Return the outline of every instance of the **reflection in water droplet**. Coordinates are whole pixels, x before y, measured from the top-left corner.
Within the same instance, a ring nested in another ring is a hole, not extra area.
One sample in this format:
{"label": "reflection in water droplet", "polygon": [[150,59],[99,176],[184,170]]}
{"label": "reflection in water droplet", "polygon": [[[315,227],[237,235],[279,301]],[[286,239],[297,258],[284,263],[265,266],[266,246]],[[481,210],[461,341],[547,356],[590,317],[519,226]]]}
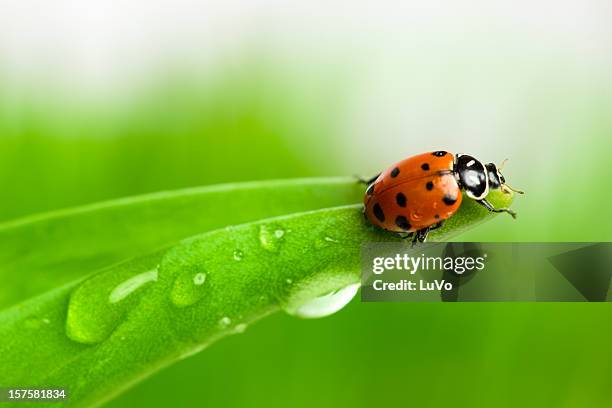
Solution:
{"label": "reflection in water droplet", "polygon": [[203,297],[206,291],[206,285],[204,285],[207,279],[207,275],[204,271],[194,272],[192,267],[188,269],[181,271],[175,280],[171,290],[170,297],[173,304],[178,307],[186,307],[194,304]]}
{"label": "reflection in water droplet", "polygon": [[108,299],[110,303],[116,303],[120,301],[128,296],[146,283],[157,280],[158,274],[158,270],[153,270],[151,271],[145,272],[137,275],[121,283],[114,288],[110,294]]}
{"label": "reflection in water droplet", "polygon": [[288,278],[285,280],[287,284],[292,284],[293,282],[293,280]]}
{"label": "reflection in water droplet", "polygon": [[100,342],[108,338],[115,329],[123,320],[126,314],[138,301],[144,292],[142,288],[149,287],[150,283],[158,280],[158,269],[150,270],[134,275],[133,270],[133,264],[127,264],[112,268],[87,280],[74,290],[70,297],[66,322],[66,335],[71,339],[80,343],[91,344]]}
{"label": "reflection in water droplet", "polygon": [[282,240],[285,234],[284,230],[280,228],[275,228],[264,224],[260,226],[259,233],[259,237],[260,243],[263,248],[268,251],[275,252],[279,251]]}
{"label": "reflection in water droplet", "polygon": [[234,260],[238,261],[242,260],[244,255],[242,251],[237,249],[233,252],[233,256]]}
{"label": "reflection in water droplet", "polygon": [[293,308],[286,309],[286,312],[292,315],[303,318],[316,318],[328,316],[340,310],[354,298],[357,293],[360,286],[358,282],[336,291],[331,292],[325,295],[317,297],[305,303]]}
{"label": "reflection in water droplet", "polygon": [[339,241],[331,237],[327,236],[323,238],[325,239],[324,240],[328,242],[334,243],[338,243]]}

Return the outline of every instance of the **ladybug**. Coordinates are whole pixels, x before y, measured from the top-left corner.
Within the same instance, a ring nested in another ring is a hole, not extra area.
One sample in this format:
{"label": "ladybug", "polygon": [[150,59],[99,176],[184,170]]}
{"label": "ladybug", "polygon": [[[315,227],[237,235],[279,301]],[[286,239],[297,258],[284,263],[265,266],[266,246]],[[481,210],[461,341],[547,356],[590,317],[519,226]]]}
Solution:
{"label": "ladybug", "polygon": [[516,218],[516,213],[507,208],[495,208],[486,198],[490,190],[499,189],[506,193],[514,192],[524,193],[507,185],[504,177],[500,171],[503,165],[499,168],[493,163],[484,164],[472,156],[465,154],[455,154],[445,151],[435,151],[410,157],[399,162],[370,180],[359,180],[368,185],[364,199],[364,216],[371,223],[385,230],[405,234],[405,238],[412,237],[413,243],[425,241],[430,230],[441,227],[444,221],[454,215],[459,208],[463,198],[462,191],[469,197],[490,211],[498,213],[505,212]]}

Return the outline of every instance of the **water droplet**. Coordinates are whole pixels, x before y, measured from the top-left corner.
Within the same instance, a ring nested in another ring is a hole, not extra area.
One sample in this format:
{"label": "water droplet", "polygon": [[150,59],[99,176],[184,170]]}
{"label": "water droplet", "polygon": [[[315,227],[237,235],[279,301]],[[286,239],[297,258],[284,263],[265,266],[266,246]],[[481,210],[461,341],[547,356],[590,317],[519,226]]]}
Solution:
{"label": "water droplet", "polygon": [[233,259],[237,261],[241,261],[242,260],[244,255],[242,251],[237,249],[233,251]]}
{"label": "water droplet", "polygon": [[193,280],[194,285],[199,285],[197,286],[204,284],[205,280],[206,280],[206,276],[205,274],[200,272],[194,275]]}
{"label": "water droplet", "polygon": [[340,310],[352,300],[357,293],[360,286],[359,282],[345,287],[339,290],[333,291],[325,295],[317,297],[299,305],[286,308],[286,312],[292,315],[303,318],[318,318],[330,315]]}
{"label": "water droplet", "polygon": [[206,272],[200,270],[201,266],[194,266],[185,270],[181,271],[175,280],[171,290],[170,297],[173,304],[178,307],[186,307],[194,304],[203,297],[206,291],[206,285],[204,285],[207,279],[207,275]]}
{"label": "water droplet", "polygon": [[329,243],[326,241],[322,239],[317,239],[314,244],[314,248],[317,250],[322,249],[329,246]]}
{"label": "water droplet", "polygon": [[38,329],[46,325],[50,324],[50,319],[46,318],[42,318],[35,316],[27,318],[24,322],[24,326],[28,329]]}
{"label": "water droplet", "polygon": [[223,328],[227,328],[231,324],[231,320],[228,316],[221,318],[219,322],[219,326]]}
{"label": "water droplet", "polygon": [[157,281],[158,275],[158,269],[149,270],[138,274],[134,274],[134,263],[127,263],[110,269],[105,272],[100,273],[85,281],[73,291],[70,297],[66,322],[66,333],[69,338],[80,343],[93,344],[103,341],[110,336],[115,329],[123,320],[130,309],[135,306],[144,292],[142,288],[150,287],[151,283]]}
{"label": "water droplet", "polygon": [[208,347],[209,343],[203,343],[205,344],[198,345],[190,349],[179,356],[179,359],[184,359],[194,355],[198,353],[207,347]]}
{"label": "water droplet", "polygon": [[286,283],[291,285],[293,282],[293,280],[288,278],[284,281],[286,281]]}
{"label": "water droplet", "polygon": [[248,326],[244,323],[240,323],[242,324],[238,324],[234,327],[233,332],[237,334],[245,332]]}
{"label": "water droplet", "polygon": [[278,252],[280,248],[285,232],[284,230],[278,227],[270,226],[264,224],[260,226],[259,233],[259,237],[260,243],[263,248],[268,251],[274,252]]}
{"label": "water droplet", "polygon": [[320,239],[315,240],[314,245],[315,249],[321,249],[329,247],[333,244],[336,244],[340,242],[340,241],[336,239],[329,236],[325,236],[322,238],[318,238]]}
{"label": "water droplet", "polygon": [[222,330],[229,329],[229,334],[235,334],[242,333],[246,330],[247,326],[248,325],[244,323],[240,323],[236,324],[232,329],[231,324],[232,326],[232,321],[229,317],[225,316],[220,319],[218,323],[219,328],[224,329]]}

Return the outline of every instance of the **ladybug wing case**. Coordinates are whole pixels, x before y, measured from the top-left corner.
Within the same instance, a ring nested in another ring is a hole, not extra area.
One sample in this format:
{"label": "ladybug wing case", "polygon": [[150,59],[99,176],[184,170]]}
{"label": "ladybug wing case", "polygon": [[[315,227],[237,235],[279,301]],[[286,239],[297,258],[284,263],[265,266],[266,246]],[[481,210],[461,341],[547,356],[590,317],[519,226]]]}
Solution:
{"label": "ladybug wing case", "polygon": [[419,178],[394,185],[371,195],[366,202],[365,213],[369,221],[383,229],[395,232],[413,232],[433,225],[453,215],[461,205],[462,195],[456,180],[452,174],[442,173]]}

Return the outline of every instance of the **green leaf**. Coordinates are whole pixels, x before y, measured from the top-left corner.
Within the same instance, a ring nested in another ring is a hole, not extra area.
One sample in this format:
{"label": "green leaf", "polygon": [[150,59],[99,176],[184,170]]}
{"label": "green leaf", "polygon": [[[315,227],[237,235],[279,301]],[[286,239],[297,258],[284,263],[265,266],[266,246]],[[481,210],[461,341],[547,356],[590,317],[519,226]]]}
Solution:
{"label": "green leaf", "polygon": [[[360,205],[351,205],[284,216],[216,230],[185,240],[169,249],[107,268],[84,280],[72,282],[0,313],[0,376],[5,384],[66,386],[70,392],[70,406],[86,406],[99,405],[159,369],[200,350],[223,336],[242,332],[255,321],[280,309],[301,316],[312,316],[307,303],[318,302],[316,315],[321,316],[334,311],[346,301],[330,304],[323,295],[359,283],[360,246],[365,242],[398,241],[398,236],[369,226],[363,218]],[[460,209],[441,229],[432,232],[431,240],[446,240],[479,222],[494,216],[471,200],[465,200]],[[488,198],[497,206],[508,206],[512,196],[494,193]],[[351,289],[340,293],[350,299]]]}
{"label": "green leaf", "polygon": [[228,225],[235,225],[259,219],[298,212],[361,202],[364,188],[351,178],[319,178],[309,179],[266,181],[220,185],[146,195],[34,216],[0,225],[0,308],[6,307],[87,274],[99,268],[168,246],[190,236]]}

